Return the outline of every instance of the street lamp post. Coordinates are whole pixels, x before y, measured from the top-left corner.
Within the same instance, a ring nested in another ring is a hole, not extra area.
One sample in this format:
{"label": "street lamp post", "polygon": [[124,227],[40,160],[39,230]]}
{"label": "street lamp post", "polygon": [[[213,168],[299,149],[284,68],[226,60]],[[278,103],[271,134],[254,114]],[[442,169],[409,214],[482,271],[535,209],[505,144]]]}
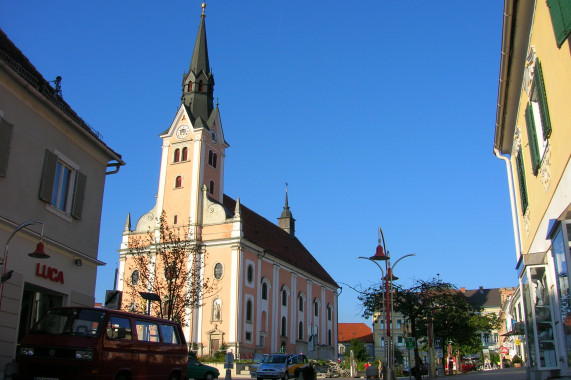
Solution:
{"label": "street lamp post", "polygon": [[[386,343],[387,347],[386,352],[386,371],[384,371],[384,380],[392,380],[396,379],[394,368],[394,347],[391,332],[391,316],[393,313],[394,302],[393,301],[393,281],[398,280],[398,277],[394,276],[393,272],[395,267],[400,261],[406,257],[415,256],[415,254],[408,254],[401,257],[391,266],[390,259],[390,253],[386,248],[386,244],[382,230],[379,226],[379,233],[378,244],[375,255],[370,257],[357,257],[360,259],[365,259],[375,263],[382,272],[385,289],[385,297],[384,297],[386,317]],[[385,261],[385,271],[381,266],[377,261]]]}
{"label": "street lamp post", "polygon": [[37,244],[36,250],[28,254],[29,257],[40,259],[46,259],[50,257],[49,255],[45,253],[43,240],[44,230],[44,222],[37,220],[28,220],[17,226],[8,239],[5,245],[4,250],[3,258],[0,264],[3,267],[2,272],[1,282],[0,297],[0,311],[1,309],[2,299],[4,287],[4,282],[8,281],[11,277],[13,271],[6,272],[7,266],[7,262],[10,242],[17,232],[26,227],[32,225],[41,224],[40,240]]}

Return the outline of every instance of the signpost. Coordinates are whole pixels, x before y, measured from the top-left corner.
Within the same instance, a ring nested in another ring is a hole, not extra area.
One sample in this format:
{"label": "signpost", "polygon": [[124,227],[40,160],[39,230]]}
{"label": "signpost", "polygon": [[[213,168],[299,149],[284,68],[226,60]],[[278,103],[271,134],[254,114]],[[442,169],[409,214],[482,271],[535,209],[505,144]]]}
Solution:
{"label": "signpost", "polygon": [[410,338],[405,338],[406,349],[408,350],[408,360],[409,376],[409,380],[411,377],[412,369],[411,358],[411,354],[410,350],[416,348],[416,341],[414,337],[408,337]]}

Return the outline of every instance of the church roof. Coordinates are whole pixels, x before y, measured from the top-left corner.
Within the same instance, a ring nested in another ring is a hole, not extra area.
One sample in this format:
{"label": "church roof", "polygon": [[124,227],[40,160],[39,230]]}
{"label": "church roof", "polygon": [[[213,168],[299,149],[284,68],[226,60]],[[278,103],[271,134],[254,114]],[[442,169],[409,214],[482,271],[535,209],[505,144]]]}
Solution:
{"label": "church roof", "polygon": [[[241,202],[240,213],[243,223],[242,230],[245,238],[251,242],[263,248],[268,253],[277,258],[293,265],[329,284],[335,287],[340,287],[313,256],[295,236],[292,236],[278,226],[246,207]],[[223,202],[225,207],[230,210],[234,210],[236,201],[225,194]]]}

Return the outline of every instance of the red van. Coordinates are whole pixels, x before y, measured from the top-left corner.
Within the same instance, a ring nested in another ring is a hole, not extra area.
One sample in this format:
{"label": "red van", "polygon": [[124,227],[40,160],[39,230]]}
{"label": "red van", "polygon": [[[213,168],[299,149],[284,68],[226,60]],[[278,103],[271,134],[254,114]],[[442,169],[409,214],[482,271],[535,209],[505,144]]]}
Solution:
{"label": "red van", "polygon": [[69,307],[52,309],[36,323],[20,344],[17,359],[20,379],[41,380],[96,379],[127,380],[146,379],[179,380],[185,379],[188,360],[188,350],[182,330],[179,324],[175,322],[138,314],[98,308]]}

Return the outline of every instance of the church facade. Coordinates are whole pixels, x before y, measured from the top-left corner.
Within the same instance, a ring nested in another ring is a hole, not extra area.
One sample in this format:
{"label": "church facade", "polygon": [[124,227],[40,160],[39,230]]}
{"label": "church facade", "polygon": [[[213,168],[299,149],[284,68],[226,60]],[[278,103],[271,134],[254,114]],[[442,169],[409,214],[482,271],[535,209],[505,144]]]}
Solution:
{"label": "church facade", "polygon": [[286,189],[285,205],[276,225],[224,193],[224,171],[225,151],[229,146],[225,139],[218,106],[213,103],[214,77],[210,70],[206,37],[204,6],[188,73],[183,76],[181,105],[171,125],[161,134],[162,150],[158,192],[155,206],[139,219],[133,229],[128,217],[119,254],[118,290],[123,292],[121,308],[127,310],[142,302],[136,296],[128,295],[127,288],[140,277],[131,250],[134,239],[150,233],[159,238],[161,214],[169,227],[186,229],[186,241],[196,248],[203,259],[200,263],[200,275],[212,282],[215,292],[201,300],[200,307],[187,309],[183,321],[183,328],[191,349],[201,356],[211,355],[223,349],[232,349],[237,356],[248,356],[253,353],[302,352],[312,358],[337,360],[337,345],[338,285],[327,272],[295,236],[295,220],[289,208]]}

